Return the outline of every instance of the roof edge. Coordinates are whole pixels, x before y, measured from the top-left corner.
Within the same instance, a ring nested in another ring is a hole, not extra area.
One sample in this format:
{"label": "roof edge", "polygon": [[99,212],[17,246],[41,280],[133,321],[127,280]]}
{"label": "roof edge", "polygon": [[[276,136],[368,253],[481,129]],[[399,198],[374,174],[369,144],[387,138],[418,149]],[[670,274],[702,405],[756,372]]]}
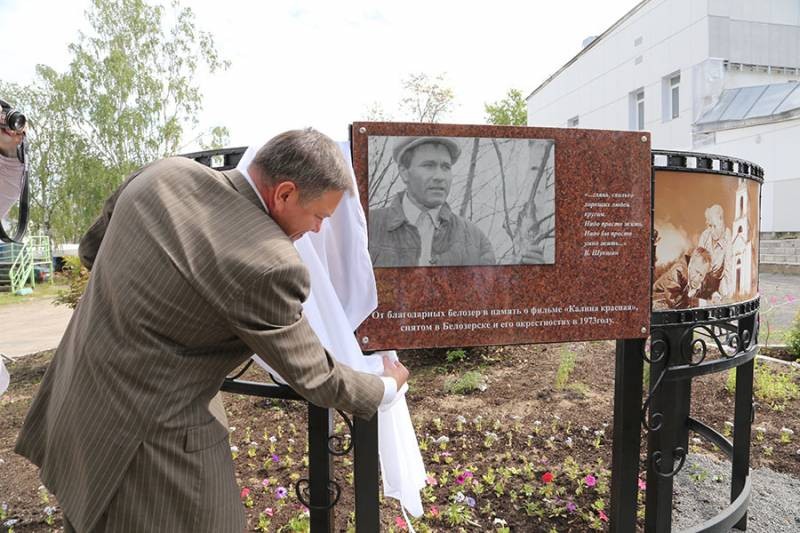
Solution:
{"label": "roof edge", "polygon": [[643,0],[615,22],[611,26],[598,36],[588,45],[582,48],[579,52],[560,68],[543,82],[526,97],[526,101],[538,92],[548,84],[593,47],[611,32],[631,17],[637,12],[646,4],[652,0]]}

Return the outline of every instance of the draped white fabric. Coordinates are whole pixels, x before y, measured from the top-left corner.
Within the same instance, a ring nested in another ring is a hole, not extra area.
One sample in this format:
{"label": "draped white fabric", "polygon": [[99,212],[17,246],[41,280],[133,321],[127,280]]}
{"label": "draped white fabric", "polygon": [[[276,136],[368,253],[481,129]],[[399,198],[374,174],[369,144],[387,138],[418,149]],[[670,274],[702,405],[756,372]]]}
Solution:
{"label": "draped white fabric", "polygon": [[[355,369],[379,375],[383,372],[381,353],[364,357],[353,331],[377,307],[377,293],[371,262],[368,251],[366,219],[357,195],[345,195],[334,214],[324,222],[319,233],[308,233],[294,244],[309,270],[311,282],[311,292],[303,307],[310,324],[329,353],[338,360]],[[385,496],[396,498],[415,517],[421,516],[423,512],[419,491],[425,486],[426,474],[405,398],[407,387],[403,386],[391,404],[380,408],[378,413],[380,458]],[[248,166],[258,148],[251,146],[243,156],[237,168],[242,171]],[[274,376],[278,377],[275,371],[259,358],[254,356],[254,360]],[[349,143],[339,143],[345,158],[350,161]]]}

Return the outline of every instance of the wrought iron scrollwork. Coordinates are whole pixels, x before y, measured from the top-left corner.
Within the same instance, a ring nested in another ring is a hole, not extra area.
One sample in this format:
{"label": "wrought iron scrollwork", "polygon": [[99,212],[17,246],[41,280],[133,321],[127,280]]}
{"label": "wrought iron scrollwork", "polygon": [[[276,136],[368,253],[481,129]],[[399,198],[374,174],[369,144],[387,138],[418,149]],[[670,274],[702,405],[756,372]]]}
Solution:
{"label": "wrought iron scrollwork", "polygon": [[302,478],[295,483],[294,487],[296,495],[299,501],[309,509],[314,510],[326,510],[332,508],[337,504],[341,494],[341,487],[335,480],[328,480],[328,488],[329,492],[332,496],[328,505],[312,505],[310,502],[310,483],[308,479]]}
{"label": "wrought iron scrollwork", "polygon": [[651,459],[653,464],[653,469],[658,476],[665,478],[673,478],[684,466],[687,454],[685,449],[682,447],[676,447],[673,451],[673,463],[676,456],[679,461],[678,465],[668,472],[663,472],[661,468],[661,464],[663,461],[663,455],[661,451],[655,451],[652,455]]}
{"label": "wrought iron scrollwork", "polygon": [[660,386],[665,376],[669,360],[670,353],[668,340],[663,330],[654,328],[651,332],[650,349],[650,358],[643,350],[642,355],[643,359],[650,365],[663,363],[663,367],[655,381],[650,388],[649,393],[643,405],[641,413],[641,422],[646,431],[657,431],[661,429],[663,416],[661,412],[652,413],[648,416],[650,404],[657,390]]}
{"label": "wrought iron scrollwork", "polygon": [[335,434],[328,436],[328,450],[331,455],[338,456],[343,456],[348,454],[352,449],[353,445],[353,441],[351,437],[353,433],[353,421],[343,412],[337,409],[337,411],[345,423],[348,429],[348,434],[344,435]]}

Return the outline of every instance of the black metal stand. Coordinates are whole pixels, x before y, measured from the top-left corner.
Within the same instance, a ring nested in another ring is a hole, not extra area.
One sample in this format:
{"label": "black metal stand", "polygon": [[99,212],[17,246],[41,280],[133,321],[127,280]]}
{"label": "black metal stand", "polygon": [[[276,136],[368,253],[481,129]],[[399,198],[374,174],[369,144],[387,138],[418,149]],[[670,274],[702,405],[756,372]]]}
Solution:
{"label": "black metal stand", "polygon": [[635,532],[637,509],[638,483],[640,443],[640,405],[642,394],[643,362],[641,355],[645,346],[646,339],[617,340],[616,349],[612,466],[611,493],[611,512],[610,517],[611,531],[615,533]]}
{"label": "black metal stand", "polygon": [[[650,533],[665,533],[671,531],[673,478],[683,467],[688,451],[689,430],[717,445],[732,461],[731,504],[719,514],[703,523],[687,530],[693,532],[724,532],[731,528],[746,529],[746,514],[750,499],[749,452],[752,418],[753,366],[757,348],[757,320],[758,300],[730,306],[683,311],[654,312],[651,332],[650,389],[642,411],[643,424],[648,432],[645,532]],[[691,378],[730,369],[736,368],[736,395],[733,443],[712,428],[690,416]],[[715,346],[715,358],[709,350],[709,342]]]}
{"label": "black metal stand", "polygon": [[[309,479],[299,479],[295,485],[295,491],[299,500],[310,509],[310,533],[330,533],[334,532],[335,518],[334,509],[341,495],[341,487],[333,478],[331,456],[343,456],[354,450],[355,503],[356,511],[356,531],[371,533],[380,531],[380,520],[378,482],[379,471],[377,415],[368,421],[356,418],[352,421],[343,413],[338,411],[351,431],[352,441],[349,445],[340,436],[331,434],[333,410],[318,407],[308,403]],[[304,401],[291,387],[246,381],[236,379],[246,371],[247,366],[235,376],[226,380],[221,387],[222,391],[262,397]]]}

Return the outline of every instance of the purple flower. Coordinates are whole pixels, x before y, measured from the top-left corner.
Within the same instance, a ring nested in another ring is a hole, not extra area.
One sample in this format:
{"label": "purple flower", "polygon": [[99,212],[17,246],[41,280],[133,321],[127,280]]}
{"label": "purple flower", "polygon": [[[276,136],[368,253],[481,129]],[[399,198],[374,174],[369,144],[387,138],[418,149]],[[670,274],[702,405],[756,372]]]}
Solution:
{"label": "purple flower", "polygon": [[275,495],[277,499],[282,499],[286,497],[288,493],[287,489],[285,487],[281,486],[275,490]]}
{"label": "purple flower", "polygon": [[465,502],[470,508],[474,507],[476,503],[475,499],[469,496],[466,496],[465,501]]}
{"label": "purple flower", "polygon": [[271,458],[274,463],[278,463],[280,460],[280,459],[279,455],[273,453]]}
{"label": "purple flower", "polygon": [[572,503],[571,501],[566,504],[566,508],[568,512],[572,513],[576,511],[577,507],[577,506],[573,501]]}

